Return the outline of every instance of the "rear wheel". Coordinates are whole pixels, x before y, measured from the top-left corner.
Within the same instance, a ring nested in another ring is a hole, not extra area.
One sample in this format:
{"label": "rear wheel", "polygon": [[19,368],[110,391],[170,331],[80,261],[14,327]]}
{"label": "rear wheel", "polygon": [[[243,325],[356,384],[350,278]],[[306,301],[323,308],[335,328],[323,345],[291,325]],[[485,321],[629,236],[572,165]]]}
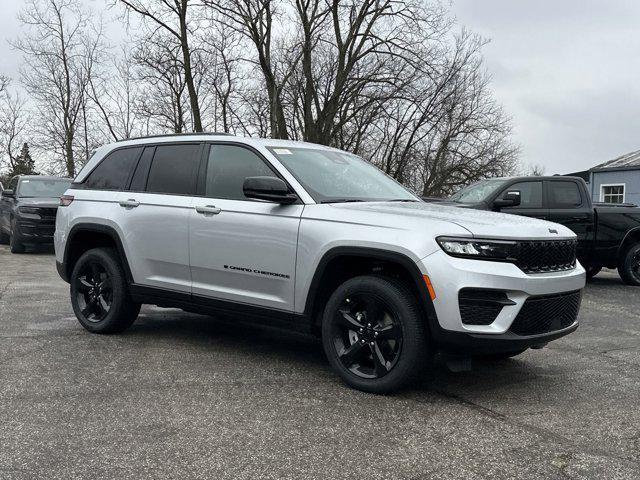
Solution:
{"label": "rear wheel", "polygon": [[618,268],[619,275],[626,284],[634,286],[640,286],[640,244],[635,244],[630,247],[621,258]]}
{"label": "rear wheel", "polygon": [[125,275],[118,256],[114,250],[109,248],[97,248],[85,252],[79,259],[74,267],[70,280],[70,290],[72,306],[78,320],[85,329],[94,333],[118,333],[129,327],[136,319],[140,309],[140,304],[133,302],[128,291]]}
{"label": "rear wheel", "polygon": [[407,288],[382,277],[362,276],[351,279],[339,286],[329,299],[324,312],[322,324],[322,335],[324,350],[332,366],[347,384],[360,390],[376,393],[386,393],[398,390],[414,380],[426,363],[427,351],[424,322],[415,298]]}
{"label": "rear wheel", "polygon": [[5,245],[9,243],[9,235],[5,233],[0,229],[0,244],[4,244]]}

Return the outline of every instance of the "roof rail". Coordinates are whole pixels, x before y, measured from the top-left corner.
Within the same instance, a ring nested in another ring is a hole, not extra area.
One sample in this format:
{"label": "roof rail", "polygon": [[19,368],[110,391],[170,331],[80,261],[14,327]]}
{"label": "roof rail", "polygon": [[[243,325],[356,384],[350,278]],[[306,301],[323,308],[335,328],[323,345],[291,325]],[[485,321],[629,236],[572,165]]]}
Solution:
{"label": "roof rail", "polygon": [[179,133],[161,134],[142,136],[123,139],[116,141],[116,143],[121,142],[133,140],[147,139],[158,138],[170,137],[191,136],[204,136],[208,135],[229,136],[234,136],[233,134],[224,132],[186,132],[184,133]]}

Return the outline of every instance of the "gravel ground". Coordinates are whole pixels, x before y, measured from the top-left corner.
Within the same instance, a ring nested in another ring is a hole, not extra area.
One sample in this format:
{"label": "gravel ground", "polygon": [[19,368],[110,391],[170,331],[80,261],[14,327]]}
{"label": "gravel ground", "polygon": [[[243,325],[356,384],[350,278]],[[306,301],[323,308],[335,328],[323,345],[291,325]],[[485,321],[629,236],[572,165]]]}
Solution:
{"label": "gravel ground", "polygon": [[68,286],[58,278],[51,252],[11,255],[6,246],[0,246],[0,479],[140,478],[201,479],[315,478],[420,479],[583,478],[640,479],[640,288],[625,287],[614,272],[603,272],[587,287],[578,331],[538,351],[529,351],[513,360],[476,363],[472,371],[455,373],[438,364],[414,389],[395,396],[376,396],[349,389],[330,370],[317,339],[155,307],[145,307],[135,325],[122,336],[95,336],[83,330],[74,318],[68,299]]}

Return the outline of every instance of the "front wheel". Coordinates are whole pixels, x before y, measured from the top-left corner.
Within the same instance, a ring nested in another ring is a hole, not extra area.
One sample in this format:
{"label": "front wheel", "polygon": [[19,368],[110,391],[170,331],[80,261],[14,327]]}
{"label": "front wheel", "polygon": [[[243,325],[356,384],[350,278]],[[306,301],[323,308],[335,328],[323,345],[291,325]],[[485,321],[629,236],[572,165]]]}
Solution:
{"label": "front wheel", "polygon": [[594,278],[602,269],[602,267],[590,266],[586,266],[585,268],[587,281],[588,280],[590,280]]}
{"label": "front wheel", "polygon": [[417,377],[426,362],[428,345],[426,340],[424,320],[414,295],[402,284],[393,283],[386,278],[373,276],[361,276],[349,280],[338,287],[327,302],[322,321],[322,339],[325,352],[331,365],[348,385],[360,390],[375,393],[389,393],[404,387]]}
{"label": "front wheel", "polygon": [[97,248],[85,252],[78,260],[74,267],[70,280],[70,291],[72,307],[77,318],[83,327],[92,333],[118,333],[129,327],[137,318],[141,305],[133,302],[128,291],[125,275],[117,253],[111,248]]}
{"label": "front wheel", "polygon": [[15,219],[12,222],[12,226],[10,235],[9,240],[10,249],[11,253],[15,253],[17,254],[25,252],[25,247],[21,240],[17,225]]}
{"label": "front wheel", "polygon": [[640,286],[640,244],[636,244],[629,248],[622,257],[618,269],[619,275],[626,284],[634,286]]}

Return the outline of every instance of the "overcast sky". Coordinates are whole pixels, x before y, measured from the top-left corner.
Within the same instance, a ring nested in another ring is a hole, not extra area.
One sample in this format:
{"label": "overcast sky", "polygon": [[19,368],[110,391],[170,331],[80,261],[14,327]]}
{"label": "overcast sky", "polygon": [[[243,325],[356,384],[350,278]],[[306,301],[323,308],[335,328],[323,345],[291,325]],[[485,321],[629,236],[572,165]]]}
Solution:
{"label": "overcast sky", "polygon": [[[640,107],[640,0],[452,0],[452,10],[460,24],[491,40],[484,50],[487,68],[493,79],[492,85],[496,97],[513,118],[515,129],[514,139],[522,148],[523,163],[544,165],[548,174],[569,172],[584,169],[620,155],[640,148],[640,121],[637,117]],[[14,16],[23,4],[23,0],[0,0],[2,7],[0,18],[0,72],[16,78],[21,56],[9,47],[6,40],[15,37],[20,31]],[[104,0],[84,0],[95,8],[104,8]]]}

